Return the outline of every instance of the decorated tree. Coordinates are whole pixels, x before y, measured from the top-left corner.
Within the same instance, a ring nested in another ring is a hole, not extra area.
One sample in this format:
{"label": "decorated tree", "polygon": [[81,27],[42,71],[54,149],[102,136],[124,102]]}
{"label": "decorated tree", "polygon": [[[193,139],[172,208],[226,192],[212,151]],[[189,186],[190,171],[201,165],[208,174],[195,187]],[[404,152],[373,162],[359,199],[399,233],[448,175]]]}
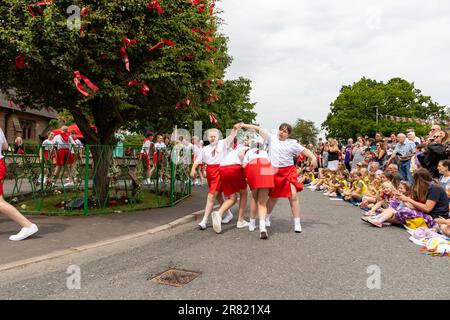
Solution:
{"label": "decorated tree", "polygon": [[[131,0],[42,1],[29,3],[22,1],[0,0],[0,73],[0,89],[12,102],[22,107],[41,108],[51,107],[57,111],[68,109],[89,145],[108,145],[112,143],[116,129],[124,125],[138,120],[141,114],[159,114],[163,109],[175,113],[176,109],[188,109],[195,106],[202,106],[213,94],[212,90],[206,90],[205,85],[212,79],[220,79],[230,60],[226,52],[226,38],[216,32],[219,23],[215,11],[215,3],[210,0],[163,0],[159,1]],[[92,148],[92,152],[98,171],[94,179],[100,200],[106,197],[109,182],[107,178],[108,162],[102,160],[109,158],[98,148]],[[96,132],[91,125],[95,125]]]}
{"label": "decorated tree", "polygon": [[253,111],[255,104],[251,102],[250,96],[251,88],[251,81],[244,78],[240,78],[235,80],[210,80],[205,85],[205,90],[211,90],[212,94],[206,100],[189,108],[177,109],[175,113],[172,106],[160,106],[157,112],[147,113],[143,110],[139,116],[139,121],[135,121],[126,126],[126,129],[135,132],[144,132],[146,129],[159,134],[162,133],[171,132],[175,126],[186,129],[193,130],[195,121],[202,121],[202,128],[205,130],[213,127],[222,130],[224,134],[237,122],[253,123],[257,114]]}
{"label": "decorated tree", "polygon": [[[327,131],[329,136],[341,139],[354,138],[358,134],[373,136],[377,131],[387,135],[393,132],[405,132],[407,128],[414,128],[417,135],[427,135],[431,125],[422,124],[418,121],[404,122],[395,121],[382,117],[387,115],[427,120],[433,120],[441,122],[449,119],[446,107],[435,102],[428,96],[423,95],[419,89],[415,88],[414,84],[399,78],[395,78],[386,83],[364,78],[352,85],[343,86],[338,97],[331,104],[331,110],[321,127]],[[377,122],[377,109],[378,111],[378,125]]]}

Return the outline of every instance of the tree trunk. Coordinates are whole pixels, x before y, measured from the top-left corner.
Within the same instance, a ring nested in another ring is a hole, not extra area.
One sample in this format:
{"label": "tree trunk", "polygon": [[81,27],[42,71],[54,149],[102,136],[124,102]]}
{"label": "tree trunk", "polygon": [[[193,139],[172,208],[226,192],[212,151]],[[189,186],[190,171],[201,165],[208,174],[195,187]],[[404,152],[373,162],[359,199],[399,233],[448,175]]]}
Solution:
{"label": "tree trunk", "polygon": [[97,131],[93,130],[87,118],[80,108],[72,108],[71,112],[90,149],[93,159],[95,173],[92,178],[95,190],[94,194],[101,207],[107,205],[109,186],[109,182],[108,172],[113,159],[112,154],[114,135],[115,131],[119,128],[122,119],[119,113],[113,110],[117,110],[117,106],[113,101],[105,99],[100,99],[93,102],[92,109],[92,114]]}

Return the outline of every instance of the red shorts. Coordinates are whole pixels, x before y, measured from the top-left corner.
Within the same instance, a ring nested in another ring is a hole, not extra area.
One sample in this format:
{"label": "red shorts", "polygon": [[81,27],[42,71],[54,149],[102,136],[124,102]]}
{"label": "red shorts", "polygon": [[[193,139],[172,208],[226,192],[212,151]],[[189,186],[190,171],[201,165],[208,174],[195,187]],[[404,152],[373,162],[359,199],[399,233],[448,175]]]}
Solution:
{"label": "red shorts", "polygon": [[163,153],[161,152],[159,152],[159,158],[158,156],[158,152],[154,152],[153,159],[154,164],[161,163],[162,163],[163,159]]}
{"label": "red shorts", "polygon": [[235,193],[247,188],[247,183],[245,177],[244,171],[241,165],[230,165],[226,166],[222,166],[219,168],[220,176],[220,180],[223,192],[225,196],[229,196]]}
{"label": "red shorts", "polygon": [[146,168],[149,168],[150,166],[150,162],[149,155],[144,153],[142,155],[142,159]]}
{"label": "red shorts", "polygon": [[270,189],[274,188],[274,170],[271,164],[268,160],[264,159],[256,159],[256,162],[253,161],[248,164],[245,170],[248,185],[249,185],[251,190],[266,188]]}
{"label": "red shorts", "polygon": [[3,196],[3,180],[6,173],[6,167],[5,163],[3,159],[0,159],[0,196]]}
{"label": "red shorts", "polygon": [[63,166],[67,164],[73,164],[75,161],[75,157],[73,153],[71,153],[69,149],[58,149],[57,154],[56,165],[59,166]]}
{"label": "red shorts", "polygon": [[217,193],[222,191],[220,177],[220,165],[207,165],[206,169],[207,175],[207,181],[209,188],[209,193],[212,194]]}
{"label": "red shorts", "polygon": [[303,183],[298,182],[297,171],[295,166],[290,166],[288,167],[278,168],[274,176],[274,181],[275,185],[269,194],[271,198],[287,198],[291,197],[292,193],[291,188],[291,183],[295,186],[298,192],[303,191]]}

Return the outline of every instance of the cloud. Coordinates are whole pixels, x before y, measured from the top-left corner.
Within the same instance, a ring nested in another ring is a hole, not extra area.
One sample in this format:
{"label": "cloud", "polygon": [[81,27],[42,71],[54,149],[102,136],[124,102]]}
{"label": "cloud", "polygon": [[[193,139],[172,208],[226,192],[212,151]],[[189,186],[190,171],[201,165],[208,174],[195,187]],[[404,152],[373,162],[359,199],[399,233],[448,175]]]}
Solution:
{"label": "cloud", "polygon": [[329,110],[329,105],[337,96],[342,85],[351,84],[364,76],[384,81],[398,76],[415,83],[416,87],[439,103],[446,105],[450,103],[450,60],[447,55],[450,50],[450,2],[443,0],[420,1],[416,0],[379,1],[359,0],[334,1],[328,0],[285,0],[281,1],[257,0],[225,0],[218,5],[224,11],[222,15],[226,23],[221,29],[230,39],[229,48],[234,60],[227,73],[227,78],[248,77],[253,81],[252,99],[257,102],[258,122],[265,127],[272,128],[285,121],[293,122],[298,118],[314,121],[318,127],[325,120]]}

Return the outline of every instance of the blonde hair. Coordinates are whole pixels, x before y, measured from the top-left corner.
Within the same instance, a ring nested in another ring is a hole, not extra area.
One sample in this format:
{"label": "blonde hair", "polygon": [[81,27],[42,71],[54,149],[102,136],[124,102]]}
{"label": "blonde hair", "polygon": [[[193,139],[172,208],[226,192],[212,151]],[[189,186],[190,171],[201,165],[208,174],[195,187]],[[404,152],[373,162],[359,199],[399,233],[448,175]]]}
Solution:
{"label": "blonde hair", "polygon": [[63,132],[68,132],[68,127],[66,126],[62,126],[61,129]]}

